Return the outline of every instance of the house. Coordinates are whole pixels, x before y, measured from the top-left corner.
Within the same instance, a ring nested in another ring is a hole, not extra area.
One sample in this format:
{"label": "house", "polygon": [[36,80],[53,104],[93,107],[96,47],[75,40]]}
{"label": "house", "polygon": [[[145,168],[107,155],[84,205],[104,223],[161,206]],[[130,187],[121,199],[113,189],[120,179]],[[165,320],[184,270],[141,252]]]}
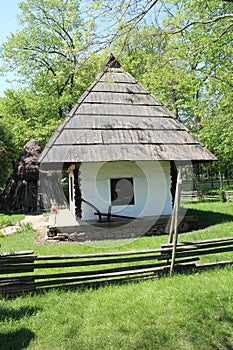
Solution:
{"label": "house", "polygon": [[[172,113],[132,76],[124,70],[113,55],[101,73],[78,101],[62,124],[57,129],[43,151],[39,160],[42,173],[54,169],[64,169],[68,171],[69,187],[69,212],[81,223],[106,219],[122,217],[126,219],[153,217],[171,214],[176,180],[176,162],[201,162],[212,161],[216,159],[187,128],[180,123]],[[58,190],[53,195],[50,190],[50,204],[64,205],[65,199],[57,196]],[[46,191],[53,185],[46,185]],[[105,216],[99,215],[104,212]]]}

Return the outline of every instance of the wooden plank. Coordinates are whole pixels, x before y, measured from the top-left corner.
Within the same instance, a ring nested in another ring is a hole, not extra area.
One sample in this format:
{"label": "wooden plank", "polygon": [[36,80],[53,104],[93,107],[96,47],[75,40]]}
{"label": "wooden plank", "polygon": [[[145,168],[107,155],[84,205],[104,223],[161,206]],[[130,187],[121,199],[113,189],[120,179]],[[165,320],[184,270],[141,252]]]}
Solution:
{"label": "wooden plank", "polygon": [[34,291],[36,287],[34,283],[30,283],[30,282],[28,283],[21,283],[20,285],[18,284],[12,284],[4,286],[1,286],[0,290],[2,294],[10,294],[14,293],[15,294],[25,292]]}
{"label": "wooden plank", "polygon": [[195,245],[196,244],[202,244],[216,242],[232,241],[233,241],[233,237],[223,237],[219,238],[216,238],[204,240],[199,240],[193,241],[191,242]]}
{"label": "wooden plank", "polygon": [[[100,82],[94,86],[92,90],[94,92],[106,92],[106,91],[115,93],[129,93],[146,94],[144,93],[149,94],[148,90],[141,85],[140,84],[136,84],[136,82],[132,83],[125,83],[117,84],[113,82],[113,83],[107,82],[109,83]],[[161,101],[156,103],[160,103],[161,105]],[[116,91],[117,88],[117,92]]]}
{"label": "wooden plank", "polygon": [[9,274],[18,273],[33,272],[34,270],[34,264],[29,264],[27,265],[8,265],[0,266],[0,274]]}
{"label": "wooden plank", "polygon": [[0,253],[0,258],[2,257],[11,256],[26,255],[32,254],[35,252],[32,250],[26,250],[24,251],[8,252],[6,252]]}
{"label": "wooden plank", "polygon": [[156,117],[158,116],[163,117],[163,116],[167,117],[171,117],[171,114],[162,106],[156,105],[152,105],[144,104],[146,105],[136,104],[131,104],[125,103],[127,104],[118,103],[120,104],[112,103],[101,103],[97,104],[91,103],[84,103],[79,106],[78,113],[96,116],[102,114],[109,115],[138,116],[142,116],[144,115],[150,117]]}
{"label": "wooden plank", "polygon": [[[64,278],[78,276],[89,276],[97,274],[107,273],[111,273],[129,270],[141,269],[153,267],[159,267],[164,266],[164,263],[156,263],[152,264],[136,265],[130,266],[126,266],[110,268],[107,268],[99,270],[85,271],[67,272],[51,274],[47,274],[33,275],[26,276],[12,277],[0,278],[0,285],[1,287],[1,283],[12,282],[29,281],[33,280],[57,278]],[[188,263],[200,260],[198,259],[200,258],[196,257],[194,258],[191,258],[180,260],[179,263]]]}
{"label": "wooden plank", "polygon": [[127,257],[123,258],[111,259],[88,260],[77,261],[67,262],[44,263],[37,263],[34,265],[35,269],[48,268],[58,268],[65,267],[86,266],[97,265],[114,264],[118,264],[125,263],[142,261],[155,260],[161,257],[160,253],[159,255],[145,256]]}
{"label": "wooden plank", "polygon": [[[40,287],[44,286],[55,285],[68,284],[76,282],[81,282],[93,280],[104,279],[104,280],[108,278],[114,277],[134,275],[143,274],[148,274],[160,271],[167,267],[171,268],[170,267],[170,263],[169,265],[163,265],[154,267],[146,268],[140,268],[133,270],[127,269],[122,271],[114,272],[106,272],[93,274],[93,275],[70,278],[57,280],[58,279],[47,281],[35,282],[36,287]],[[183,265],[179,264],[174,265],[180,267]],[[185,264],[183,264],[184,268]]]}
{"label": "wooden plank", "polygon": [[224,267],[228,265],[233,265],[233,260],[229,260],[225,261],[215,262],[205,263],[197,264],[196,267],[198,269],[205,269],[215,267]]}
{"label": "wooden plank", "polygon": [[[180,251],[184,251],[195,250],[199,249],[200,250],[211,248],[221,247],[233,245],[233,241],[223,241],[221,242],[217,242],[201,244],[191,245],[178,246],[177,249]],[[164,251],[168,251],[172,249],[172,246],[168,247],[164,247],[163,249]]]}
{"label": "wooden plank", "polygon": [[[228,247],[228,246],[226,247],[217,248],[211,249],[202,249],[204,250],[198,249],[193,251],[181,252],[177,252],[176,257],[179,258],[195,256],[204,255],[216,254],[224,252],[228,252],[233,251],[233,246]],[[161,260],[166,259],[164,258],[170,259],[171,257],[171,253],[169,254],[161,254]],[[157,259],[160,260],[160,258]]]}
{"label": "wooden plank", "polygon": [[87,118],[87,116],[79,113],[79,114],[73,117],[66,126],[64,130],[77,130],[77,124],[78,126],[78,130],[90,130],[88,129],[105,130],[119,129],[126,130],[134,129],[147,130],[155,130],[160,131],[164,130],[173,131],[186,131],[182,124],[177,124],[177,121],[175,119],[171,118],[155,117],[157,118],[142,116],[132,116],[129,118],[128,116],[124,116],[104,115],[105,114],[96,115],[95,118]]}
{"label": "wooden plank", "polygon": [[104,253],[86,254],[81,254],[61,255],[56,255],[38,256],[37,255],[36,260],[40,261],[41,260],[55,260],[74,259],[79,259],[109,257],[117,257],[135,255],[158,253],[159,253],[163,250],[158,248],[158,249],[137,250],[130,251],[108,252]]}
{"label": "wooden plank", "polygon": [[16,265],[18,264],[29,263],[34,262],[35,258],[35,256],[25,256],[27,257],[21,256],[19,257],[17,256],[13,257],[5,257],[0,259],[0,266],[6,264],[12,264]]}
{"label": "wooden plank", "polygon": [[108,90],[104,92],[90,92],[86,98],[85,99],[85,103],[94,103],[98,104],[99,103],[128,104],[149,105],[157,105],[161,106],[162,104],[157,102],[154,98],[149,92],[139,93],[133,93],[128,91],[123,93],[118,91],[112,92]]}
{"label": "wooden plank", "polygon": [[[157,278],[157,274],[151,274],[147,275],[141,275],[139,276],[135,275],[119,277],[111,278],[106,279],[108,280],[84,282],[81,283],[79,282],[66,285],[57,286],[57,288],[62,288],[63,290],[67,290],[75,288],[82,288],[80,289],[89,288],[98,288],[105,285],[114,284],[119,284],[129,282],[137,282],[150,279],[154,279]],[[48,291],[49,290],[53,290],[55,286],[48,286],[46,287],[38,288],[37,291],[44,290]]]}
{"label": "wooden plank", "polygon": [[54,144],[52,148],[43,160],[44,163],[51,162],[55,163],[59,162],[63,163],[64,161],[69,162],[111,161],[128,160],[130,154],[131,161],[144,160],[174,160],[174,154],[176,154],[176,160],[186,160],[186,161],[194,159],[199,160],[216,160],[208,152],[205,148],[197,144],[172,144],[165,144],[161,145],[151,144],[111,144],[107,146],[102,144],[90,146],[86,145],[72,145],[67,148],[67,145],[58,145]]}
{"label": "wooden plank", "polygon": [[[207,243],[211,243],[229,241],[233,241],[233,237],[231,236],[227,237],[225,237],[209,239],[205,240],[199,240],[183,242],[179,242],[178,245],[187,245],[185,244],[194,245],[199,245]],[[166,244],[162,244],[159,246],[163,247],[167,247],[172,246],[172,243],[168,243]]]}

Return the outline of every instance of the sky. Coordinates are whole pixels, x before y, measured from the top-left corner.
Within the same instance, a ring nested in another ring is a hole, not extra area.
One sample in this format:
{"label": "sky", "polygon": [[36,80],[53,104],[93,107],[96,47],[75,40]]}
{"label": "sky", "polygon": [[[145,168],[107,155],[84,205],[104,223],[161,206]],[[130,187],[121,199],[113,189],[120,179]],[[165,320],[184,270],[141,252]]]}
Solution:
{"label": "sky", "polygon": [[[16,17],[19,12],[18,5],[19,1],[21,0],[0,0],[0,45],[4,42],[5,42],[7,38],[12,31],[12,33],[16,32],[18,26]],[[1,98],[4,94],[4,90],[8,88],[10,88],[10,84],[5,83],[5,77],[0,76],[0,96]],[[0,61],[0,65],[4,64],[4,61]],[[10,79],[10,75],[9,74],[8,79]]]}

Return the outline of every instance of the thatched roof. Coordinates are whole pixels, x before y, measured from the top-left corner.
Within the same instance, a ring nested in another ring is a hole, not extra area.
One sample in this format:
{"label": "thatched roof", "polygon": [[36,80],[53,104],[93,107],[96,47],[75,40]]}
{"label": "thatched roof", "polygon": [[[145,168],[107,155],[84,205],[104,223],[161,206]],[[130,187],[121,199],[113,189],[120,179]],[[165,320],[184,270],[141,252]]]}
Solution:
{"label": "thatched roof", "polygon": [[105,68],[95,81],[86,91],[68,115],[64,122],[60,125],[46,146],[39,160],[44,163],[87,162],[129,160],[153,160],[208,161],[216,159],[187,128],[182,125],[171,112],[167,109],[144,87],[137,82],[129,73],[125,72],[113,55]]}
{"label": "thatched roof", "polygon": [[42,150],[41,146],[39,144],[35,139],[32,139],[26,143],[23,149],[23,151],[21,155],[17,161],[15,165],[13,173],[18,179],[23,180],[38,180],[39,178],[39,174],[38,159],[41,154]]}

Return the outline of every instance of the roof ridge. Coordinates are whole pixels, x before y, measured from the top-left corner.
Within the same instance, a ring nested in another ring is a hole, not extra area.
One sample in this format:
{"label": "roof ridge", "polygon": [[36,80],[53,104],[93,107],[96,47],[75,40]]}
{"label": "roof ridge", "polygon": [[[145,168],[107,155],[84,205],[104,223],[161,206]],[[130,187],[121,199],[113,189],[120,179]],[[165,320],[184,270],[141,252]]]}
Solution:
{"label": "roof ridge", "polygon": [[111,53],[110,58],[107,64],[106,65],[107,67],[112,68],[121,68],[121,66],[119,62],[115,56]]}

